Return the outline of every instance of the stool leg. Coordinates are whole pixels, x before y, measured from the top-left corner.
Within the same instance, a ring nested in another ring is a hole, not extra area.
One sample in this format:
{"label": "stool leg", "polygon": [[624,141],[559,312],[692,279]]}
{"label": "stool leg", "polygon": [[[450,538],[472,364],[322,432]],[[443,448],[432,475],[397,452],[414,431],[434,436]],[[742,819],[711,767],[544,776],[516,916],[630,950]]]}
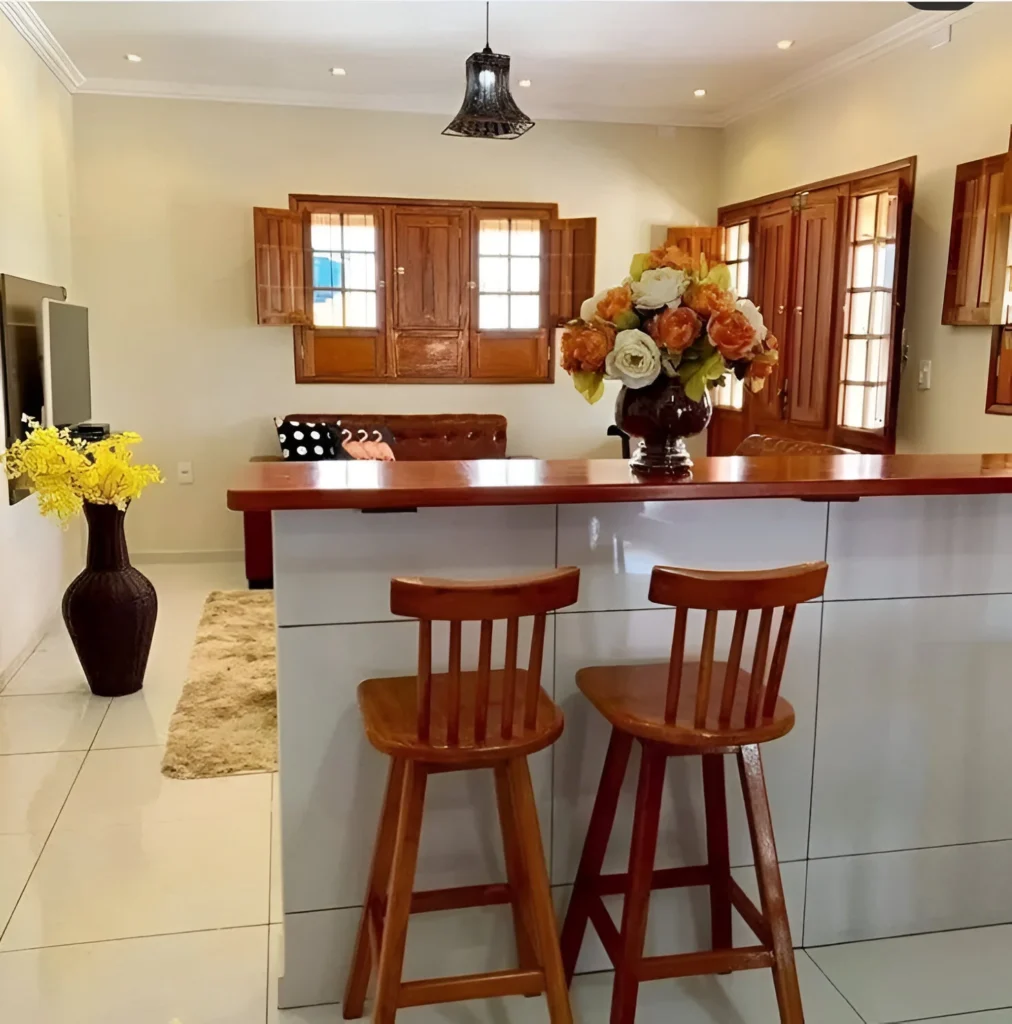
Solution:
{"label": "stool leg", "polygon": [[539,961],[533,942],[533,929],[527,902],[523,897],[524,886],[523,855],[517,834],[516,817],[510,790],[509,778],[505,764],[499,763],[494,768],[495,785],[498,811],[503,841],[507,878],[511,891],[511,898],[519,966],[525,969],[538,967]]}
{"label": "stool leg", "polygon": [[345,1020],[362,1017],[372,966],[371,943],[369,933],[370,911],[377,901],[383,901],[389,881],[403,783],[404,761],[391,758],[383,804],[373,852],[362,914],[360,919],[351,966],[347,980],[342,1009]]}
{"label": "stool leg", "polygon": [[517,836],[522,854],[529,910],[535,933],[535,940],[545,980],[546,999],[552,1024],[572,1024],[572,1014],[561,957],[558,934],[536,806],[526,757],[517,757],[505,762],[517,827]]}
{"label": "stool leg", "polygon": [[641,741],[641,765],[638,784],[626,890],[624,899],[620,940],[621,960],[617,964],[611,1011],[611,1024],[631,1024],[635,1019],[639,984],[637,970],[644,947],[657,841],[666,762],[664,749],[648,741]]}
{"label": "stool leg", "polygon": [[742,747],[737,755],[755,860],[762,911],[771,933],[774,956],[773,977],[782,1024],[805,1024],[790,931],[777,856],[760,751],[755,744]]}
{"label": "stool leg", "polygon": [[708,864],[710,875],[709,887],[711,920],[712,946],[714,950],[732,949],[732,907],[730,897],[730,863],[724,758],[723,754],[703,754],[702,759],[703,785],[704,791]]}
{"label": "stool leg", "polygon": [[377,974],[376,997],[372,1018],[374,1024],[392,1024],[396,1015],[421,829],[427,774],[425,766],[413,761],[407,761],[404,767],[403,790],[400,807]]}
{"label": "stool leg", "polygon": [[601,874],[632,747],[632,735],[613,728],[591,817],[575,881],[561,935],[561,948],[567,983],[571,983],[589,919],[589,902],[593,895],[594,884]]}

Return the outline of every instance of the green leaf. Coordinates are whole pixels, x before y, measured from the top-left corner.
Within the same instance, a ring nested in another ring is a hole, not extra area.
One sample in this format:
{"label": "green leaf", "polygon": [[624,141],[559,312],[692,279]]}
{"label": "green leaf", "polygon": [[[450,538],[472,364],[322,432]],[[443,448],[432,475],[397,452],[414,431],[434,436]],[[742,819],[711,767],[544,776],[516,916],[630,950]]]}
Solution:
{"label": "green leaf", "polygon": [[643,271],[648,269],[650,253],[638,253],[633,256],[630,267],[630,276],[635,281],[640,281]]}
{"label": "green leaf", "polygon": [[686,396],[696,402],[701,401],[708,382],[718,379],[725,372],[725,366],[722,358],[718,352],[714,351],[713,355],[704,360],[683,361],[678,371]]}
{"label": "green leaf", "polygon": [[594,404],[604,395],[604,374],[588,371],[576,371],[572,373],[572,378],[577,391],[582,395],[589,404]]}
{"label": "green leaf", "polygon": [[624,310],[617,315],[613,322],[618,331],[632,329],[640,328],[640,318],[631,310]]}

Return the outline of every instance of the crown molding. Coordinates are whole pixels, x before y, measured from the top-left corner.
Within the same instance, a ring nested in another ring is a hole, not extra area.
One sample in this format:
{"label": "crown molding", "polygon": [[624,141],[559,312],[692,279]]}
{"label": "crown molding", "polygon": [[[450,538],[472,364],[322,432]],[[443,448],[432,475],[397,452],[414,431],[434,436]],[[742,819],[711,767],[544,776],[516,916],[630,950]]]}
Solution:
{"label": "crown molding", "polygon": [[85,83],[85,77],[71,59],[30,4],[21,0],[0,0],[0,10],[46,65],[64,87],[71,93],[75,92]]}
{"label": "crown molding", "polygon": [[917,13],[805,70],[784,80],[765,92],[760,92],[743,103],[728,107],[721,118],[720,126],[725,127],[746,116],[771,105],[777,101],[803,89],[874,60],[917,39],[928,35],[944,25],[950,25],[971,15],[974,11],[971,7],[957,12],[946,11]]}

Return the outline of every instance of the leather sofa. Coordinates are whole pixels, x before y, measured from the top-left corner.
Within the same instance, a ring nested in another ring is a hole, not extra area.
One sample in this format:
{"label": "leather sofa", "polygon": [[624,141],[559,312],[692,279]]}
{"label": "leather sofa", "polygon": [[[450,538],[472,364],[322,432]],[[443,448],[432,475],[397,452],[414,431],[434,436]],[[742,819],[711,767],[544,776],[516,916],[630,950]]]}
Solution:
{"label": "leather sofa", "polygon": [[[395,440],[393,447],[399,461],[445,461],[506,458],[507,422],[504,416],[489,414],[390,415],[344,415],[317,413],[293,413],[285,418],[315,422],[340,423],[356,436],[358,430],[385,426]],[[273,553],[270,512],[246,512],[244,516],[244,538],[246,575],[251,589],[265,589],[273,586]],[[280,461],[280,454],[256,457],[254,461]]]}

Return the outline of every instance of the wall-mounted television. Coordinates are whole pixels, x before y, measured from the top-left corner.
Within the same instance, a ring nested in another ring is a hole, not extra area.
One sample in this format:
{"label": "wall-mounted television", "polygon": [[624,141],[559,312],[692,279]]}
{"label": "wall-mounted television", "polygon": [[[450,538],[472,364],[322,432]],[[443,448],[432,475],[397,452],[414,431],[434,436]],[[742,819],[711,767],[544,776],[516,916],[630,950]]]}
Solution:
{"label": "wall-mounted television", "polygon": [[88,308],[45,297],[42,301],[42,361],[43,407],[41,421],[44,426],[68,427],[77,425],[90,419],[92,414],[88,320]]}

